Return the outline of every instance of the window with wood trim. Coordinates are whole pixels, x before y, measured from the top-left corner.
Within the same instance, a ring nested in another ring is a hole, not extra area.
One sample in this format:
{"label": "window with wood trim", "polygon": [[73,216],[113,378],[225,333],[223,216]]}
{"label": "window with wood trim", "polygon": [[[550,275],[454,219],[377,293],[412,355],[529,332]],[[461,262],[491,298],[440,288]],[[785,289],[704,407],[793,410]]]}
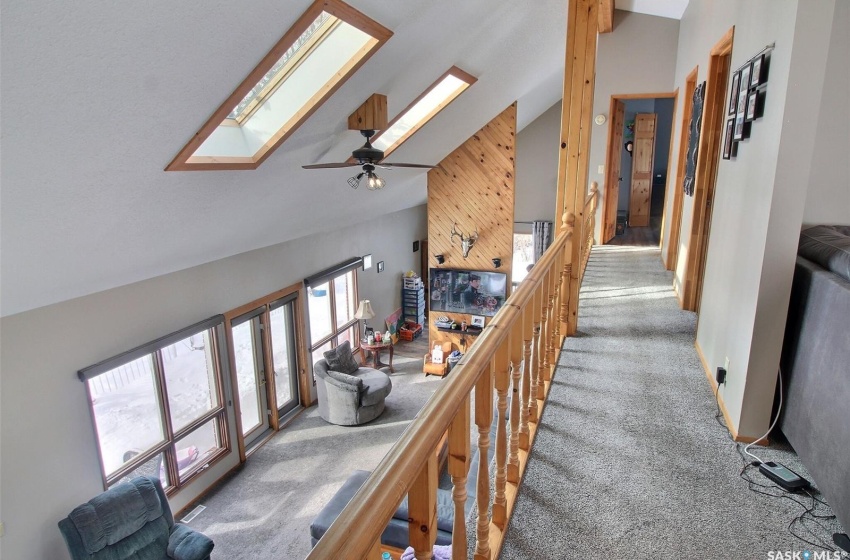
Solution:
{"label": "window with wood trim", "polygon": [[372,139],[372,145],[383,151],[386,157],[407,140],[469,87],[477,81],[475,77],[454,66],[432,84],[415,100],[388,124],[387,128]]}
{"label": "window with wood trim", "polygon": [[224,404],[222,365],[223,317],[218,316],[80,371],[78,375],[85,383],[96,435],[103,479],[105,488],[138,475],[159,477],[170,494],[177,491],[229,450],[226,432],[226,410]]}
{"label": "window with wood trim", "polygon": [[358,320],[354,317],[358,304],[358,295],[356,277],[356,269],[362,266],[362,259],[357,258],[304,281],[307,286],[311,364],[323,358],[323,353],[337,346],[346,340],[350,342],[352,349],[357,348],[360,342]]}
{"label": "window with wood trim", "polygon": [[165,170],[170,171],[178,170],[255,169],[346,81],[365,62],[391,37],[392,32],[340,0],[316,0],[183,148]]}

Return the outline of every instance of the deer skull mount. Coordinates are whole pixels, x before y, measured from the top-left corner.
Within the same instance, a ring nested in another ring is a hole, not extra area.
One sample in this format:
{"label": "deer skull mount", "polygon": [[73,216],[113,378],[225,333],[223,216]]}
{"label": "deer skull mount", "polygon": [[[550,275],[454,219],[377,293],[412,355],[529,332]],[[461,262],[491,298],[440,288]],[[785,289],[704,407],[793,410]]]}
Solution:
{"label": "deer skull mount", "polygon": [[451,234],[451,242],[454,246],[454,237],[456,236],[460,238],[463,258],[467,259],[469,253],[479,236],[477,228],[473,234],[465,236],[462,232],[457,231],[456,227],[456,223],[453,223]]}

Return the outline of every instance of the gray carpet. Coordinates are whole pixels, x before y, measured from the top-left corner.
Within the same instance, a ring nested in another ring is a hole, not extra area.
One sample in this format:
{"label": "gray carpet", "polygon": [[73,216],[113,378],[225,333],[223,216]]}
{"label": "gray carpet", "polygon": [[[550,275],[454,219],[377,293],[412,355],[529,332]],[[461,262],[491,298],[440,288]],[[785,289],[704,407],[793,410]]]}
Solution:
{"label": "gray carpet", "polygon": [[[767,558],[768,551],[820,550],[790,535],[787,526],[804,508],[788,499],[765,497],[750,491],[739,475],[742,462],[727,432],[715,422],[715,399],[693,346],[696,314],[680,311],[671,287],[672,275],[662,269],[658,248],[594,247],[581,292],[578,336],[566,340],[529,465],[508,530],[501,559],[563,558],[685,558],[698,559]],[[818,520],[822,527],[809,520],[793,529],[813,541],[807,527],[831,547],[831,533],[840,529],[834,520]],[[752,449],[765,460],[778,460],[803,475],[807,473],[790,449]],[[758,484],[768,482],[752,467],[747,471]],[[807,495],[803,501],[808,507],[812,501]],[[818,513],[831,513],[823,505]]]}
{"label": "gray carpet", "polygon": [[387,400],[385,412],[375,421],[359,427],[332,426],[321,419],[315,406],[308,409],[251,456],[242,468],[227,478],[198,503],[208,508],[189,524],[214,539],[213,560],[266,559],[298,559],[306,557],[310,550],[309,523],[354,470],[375,468],[416,414],[439,386],[440,378],[424,376],[421,372],[422,358],[402,357],[397,351],[393,364],[397,372],[391,376],[394,388]]}

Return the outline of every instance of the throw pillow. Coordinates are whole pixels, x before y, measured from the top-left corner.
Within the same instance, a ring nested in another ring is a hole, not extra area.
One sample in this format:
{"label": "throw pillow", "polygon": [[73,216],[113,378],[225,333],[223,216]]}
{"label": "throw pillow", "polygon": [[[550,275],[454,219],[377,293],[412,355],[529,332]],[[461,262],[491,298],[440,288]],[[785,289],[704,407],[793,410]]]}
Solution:
{"label": "throw pillow", "polygon": [[332,370],[328,370],[327,373],[328,376],[336,380],[353,386],[359,389],[362,387],[363,381],[361,378],[355,376]]}
{"label": "throw pillow", "polygon": [[324,357],[328,364],[328,369],[348,374],[353,374],[360,368],[352,354],[350,342],[346,341],[335,348],[323,353]]}

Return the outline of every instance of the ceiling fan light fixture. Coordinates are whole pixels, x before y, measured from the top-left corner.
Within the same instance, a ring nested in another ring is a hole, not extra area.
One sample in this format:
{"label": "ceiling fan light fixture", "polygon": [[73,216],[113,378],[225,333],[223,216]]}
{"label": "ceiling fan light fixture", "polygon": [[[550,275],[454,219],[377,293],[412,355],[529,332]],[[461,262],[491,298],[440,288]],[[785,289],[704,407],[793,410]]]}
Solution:
{"label": "ceiling fan light fixture", "polygon": [[375,173],[370,171],[367,175],[368,180],[367,185],[370,190],[378,190],[384,188],[385,184],[385,180],[376,175]]}
{"label": "ceiling fan light fixture", "polygon": [[363,171],[355,176],[350,177],[347,181],[348,185],[353,189],[357,189],[362,178],[364,174]]}

